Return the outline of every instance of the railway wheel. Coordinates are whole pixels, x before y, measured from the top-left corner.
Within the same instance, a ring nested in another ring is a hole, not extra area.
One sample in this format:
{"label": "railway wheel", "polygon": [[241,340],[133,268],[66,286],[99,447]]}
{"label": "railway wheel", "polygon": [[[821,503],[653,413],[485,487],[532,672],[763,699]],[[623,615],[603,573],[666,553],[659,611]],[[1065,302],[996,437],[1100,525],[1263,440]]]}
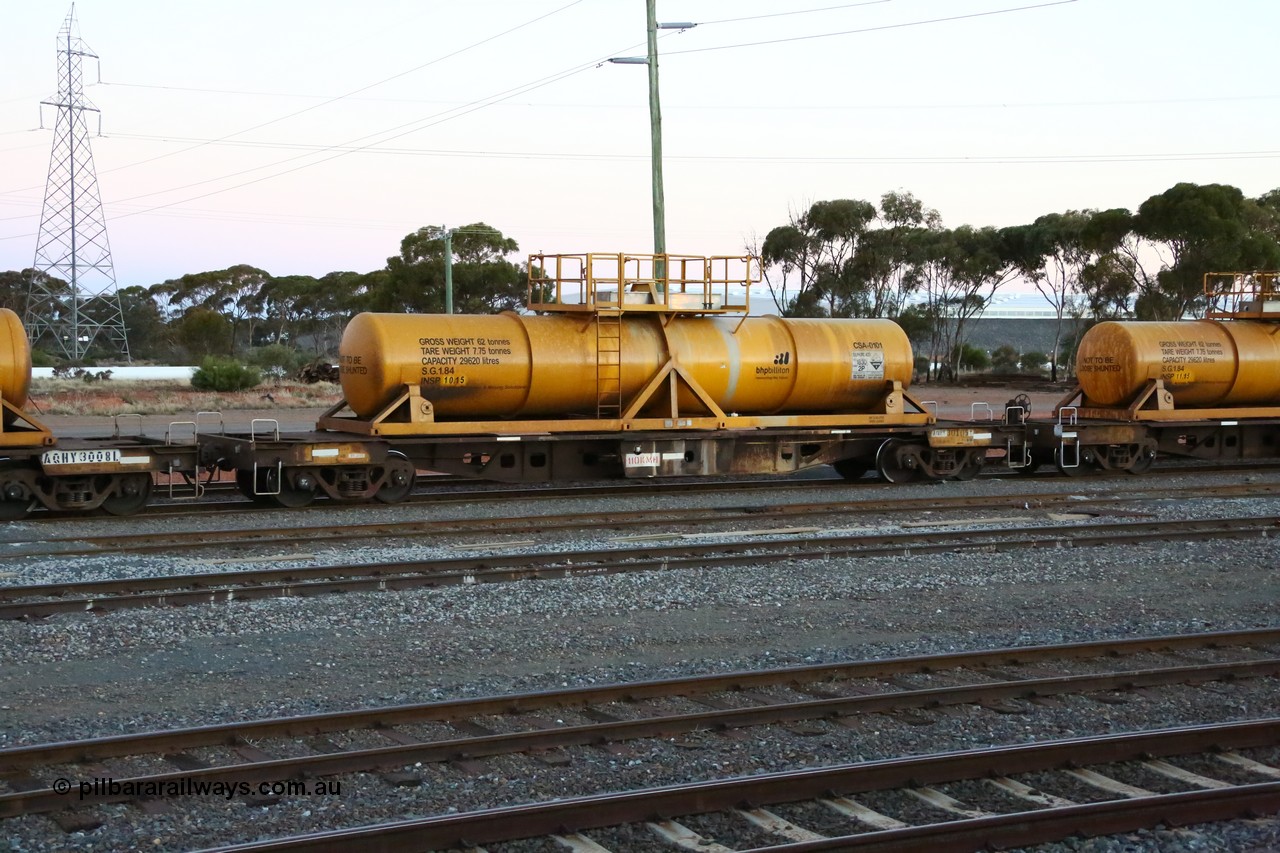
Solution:
{"label": "railway wheel", "polygon": [[310,504],[316,496],[316,483],[312,474],[305,472],[293,472],[288,469],[280,469],[273,467],[259,467],[256,473],[250,469],[237,470],[236,475],[237,486],[244,495],[256,503],[269,505],[274,504],[288,508],[299,508]]}
{"label": "railway wheel", "polygon": [[949,478],[954,481],[968,481],[974,479],[981,471],[985,463],[985,450],[968,450],[954,472]]}
{"label": "railway wheel", "polygon": [[1145,473],[1151,469],[1157,456],[1157,448],[1154,442],[1148,441],[1137,445],[1131,463],[1125,470],[1129,473],[1137,475]]}
{"label": "railway wheel", "polygon": [[1069,477],[1075,477],[1088,475],[1097,469],[1097,463],[1095,451],[1091,447],[1081,446],[1076,446],[1073,453],[1070,449],[1063,459],[1063,448],[1060,444],[1054,451],[1054,462],[1060,472]]}
{"label": "railway wheel", "polygon": [[843,478],[847,480],[857,480],[862,478],[870,469],[870,464],[867,460],[860,458],[851,458],[837,461],[831,464],[835,471]]}
{"label": "railway wheel", "polygon": [[121,475],[113,492],[101,504],[102,509],[109,514],[117,516],[131,515],[141,510],[149,500],[153,486],[153,479],[149,472]]}
{"label": "railway wheel", "polygon": [[236,484],[240,492],[246,497],[252,501],[259,504],[266,504],[270,502],[270,496],[260,494],[256,491],[254,481],[254,474],[252,470],[238,469],[235,473]]}
{"label": "railway wheel", "polygon": [[315,479],[310,473],[302,472],[293,474],[286,468],[281,474],[274,469],[269,469],[269,479],[273,481],[278,477],[283,481],[279,483],[279,489],[278,493],[271,495],[271,499],[285,508],[298,508],[306,506],[313,502],[316,496],[317,489]]}
{"label": "railway wheel", "polygon": [[877,452],[876,459],[876,467],[881,478],[890,483],[897,484],[909,482],[917,478],[920,472],[917,458],[912,454],[918,450],[903,439],[890,439],[884,441]]}
{"label": "railway wheel", "polygon": [[405,500],[412,491],[416,477],[416,468],[403,453],[396,451],[389,451],[386,465],[387,469],[384,482],[375,494],[375,498],[382,503],[395,503]]}
{"label": "railway wheel", "polygon": [[26,517],[29,512],[36,506],[35,498],[25,497],[11,498],[0,496],[0,521],[16,521]]}

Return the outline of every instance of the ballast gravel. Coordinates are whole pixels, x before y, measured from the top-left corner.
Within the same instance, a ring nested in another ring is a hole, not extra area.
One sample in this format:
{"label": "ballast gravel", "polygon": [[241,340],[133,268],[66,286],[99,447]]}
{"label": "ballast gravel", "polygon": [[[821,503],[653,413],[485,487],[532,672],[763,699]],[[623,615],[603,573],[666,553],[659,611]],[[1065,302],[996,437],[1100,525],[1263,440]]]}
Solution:
{"label": "ballast gravel", "polygon": [[[994,553],[976,552],[754,566],[746,556],[740,566],[189,607],[59,616],[33,623],[0,622],[0,747],[284,715],[714,672],[1006,646],[1280,625],[1280,541],[1274,538]],[[1280,692],[1276,678],[1206,688],[1169,688],[1108,703],[1073,696],[1042,706],[958,709],[860,718],[850,727],[824,722],[795,731],[772,728],[735,739],[712,735],[568,751],[564,766],[520,756],[496,756],[466,770],[443,764],[411,768],[422,780],[416,787],[393,787],[374,775],[341,777],[342,793],[286,798],[273,805],[195,797],[153,815],[129,806],[96,806],[101,828],[71,835],[43,815],[0,822],[0,851],[189,849],[347,826],[625,788],[1105,732],[1273,715]],[[1244,851],[1280,848],[1280,823],[1272,818],[1049,844],[1041,851]],[[173,572],[175,558],[106,555],[5,559],[0,584],[29,584]],[[453,543],[426,539],[358,547],[299,543],[299,565],[458,556]],[[1280,498],[1118,503],[1114,507],[1161,519],[1280,515]],[[1280,475],[1260,473],[1159,478],[1036,481],[1036,490],[1086,494],[1163,484],[1280,483]],[[642,496],[610,502],[608,509],[810,502],[815,495],[780,487],[772,494]],[[507,516],[604,508],[575,498],[548,509],[509,503],[442,506],[432,517]],[[406,518],[422,508],[392,506],[307,515],[317,525]],[[535,551],[618,547],[608,533],[540,538]],[[983,480],[931,487],[946,495],[1025,491],[1025,481]],[[901,517],[831,519],[831,526],[903,530]],[[60,536],[122,529],[118,521],[86,520],[59,524]],[[141,529],[226,524],[226,519],[148,521],[144,515],[126,526]],[[1028,507],[1027,524],[1089,523],[1087,519],[1057,520]],[[196,557],[215,572],[252,564],[219,564],[216,551]],[[282,756],[306,747],[284,741],[258,746]],[[989,526],[982,519],[1017,512],[973,510],[974,530]],[[878,485],[848,486],[852,500],[866,500]],[[131,759],[104,763],[117,778],[134,765]],[[354,733],[331,736],[340,744],[368,745]],[[238,513],[235,527],[274,522]],[[636,838],[634,849],[663,849],[652,837]],[[495,535],[493,550],[467,549],[468,555],[509,551]],[[934,512],[913,521],[965,517]],[[17,523],[0,537],[28,536]],[[951,795],[976,794],[961,785]]]}

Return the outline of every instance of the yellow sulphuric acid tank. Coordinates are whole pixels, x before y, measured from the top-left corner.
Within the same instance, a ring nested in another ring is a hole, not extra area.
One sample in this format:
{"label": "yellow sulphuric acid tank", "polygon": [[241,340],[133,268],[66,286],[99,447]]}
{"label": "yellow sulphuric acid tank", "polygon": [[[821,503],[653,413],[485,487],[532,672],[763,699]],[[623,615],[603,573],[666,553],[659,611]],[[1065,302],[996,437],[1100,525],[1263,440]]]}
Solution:
{"label": "yellow sulphuric acid tank", "polygon": [[1089,403],[1102,406],[1126,406],[1151,379],[1162,379],[1179,407],[1221,407],[1280,404],[1280,324],[1274,322],[1201,320],[1184,322],[1128,322],[1108,321],[1097,324],[1082,337],[1077,353],[1077,375],[1082,390]]}
{"label": "yellow sulphuric acid tank", "polygon": [[25,330],[16,314],[8,309],[0,307],[0,398],[17,409],[21,409],[26,405],[31,376],[30,348]]}
{"label": "yellow sulphuric acid tank", "polygon": [[[602,376],[619,377],[622,405],[638,395],[671,358],[727,413],[761,414],[865,411],[882,399],[887,381],[909,385],[913,367],[911,345],[898,324],[885,320],[678,316],[669,319],[664,334],[661,317],[635,314],[599,320],[591,315],[521,315],[509,312],[497,315],[414,315],[362,313],[349,322],[340,345],[341,382],[347,403],[359,417],[372,417],[399,393],[401,384],[418,384],[442,419],[595,416]],[[679,401],[680,413],[702,413],[707,409],[682,385]],[[655,408],[670,398],[660,393]]]}

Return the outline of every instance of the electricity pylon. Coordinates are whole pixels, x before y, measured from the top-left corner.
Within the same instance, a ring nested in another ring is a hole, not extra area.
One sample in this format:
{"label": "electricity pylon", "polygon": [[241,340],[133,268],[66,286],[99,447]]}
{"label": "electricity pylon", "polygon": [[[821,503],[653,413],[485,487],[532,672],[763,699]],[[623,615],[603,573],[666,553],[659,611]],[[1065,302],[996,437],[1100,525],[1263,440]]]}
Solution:
{"label": "electricity pylon", "polygon": [[42,344],[76,362],[83,360],[92,346],[129,360],[127,337],[92,155],[86,113],[100,111],[83,95],[82,58],[98,58],[80,38],[73,4],[58,34],[59,81],[57,94],[40,103],[58,108],[39,233],[28,294],[25,322],[33,344]]}

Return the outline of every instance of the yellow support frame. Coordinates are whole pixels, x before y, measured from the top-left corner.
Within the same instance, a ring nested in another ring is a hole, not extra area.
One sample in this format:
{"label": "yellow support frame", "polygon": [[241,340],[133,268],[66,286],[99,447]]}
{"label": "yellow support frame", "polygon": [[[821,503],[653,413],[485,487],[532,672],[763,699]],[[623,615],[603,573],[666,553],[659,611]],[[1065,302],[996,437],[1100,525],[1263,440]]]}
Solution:
{"label": "yellow support frame", "polygon": [[[933,424],[937,419],[896,381],[887,384],[876,411],[857,414],[810,414],[739,416],[726,415],[717,408],[718,415],[680,415],[675,404],[677,382],[688,381],[675,365],[669,364],[650,384],[648,388],[630,404],[624,418],[606,419],[595,418],[468,421],[436,421],[431,401],[421,396],[421,386],[407,385],[377,414],[369,418],[341,414],[349,409],[344,400],[327,410],[316,423],[318,429],[374,436],[516,435],[684,430],[740,430],[782,428],[842,428],[860,426],[908,426]],[[665,383],[671,389],[671,417],[641,417],[635,416]]]}
{"label": "yellow support frame", "polygon": [[7,448],[53,446],[57,440],[50,429],[34,417],[0,398],[0,447]]}
{"label": "yellow support frame", "polygon": [[1161,421],[1234,420],[1245,418],[1280,418],[1280,406],[1267,406],[1216,408],[1176,408],[1172,394],[1165,386],[1163,379],[1150,379],[1126,406],[1109,408],[1090,405],[1081,387],[1077,386],[1053,408],[1056,417],[1063,408],[1074,408],[1076,417],[1081,420]]}

